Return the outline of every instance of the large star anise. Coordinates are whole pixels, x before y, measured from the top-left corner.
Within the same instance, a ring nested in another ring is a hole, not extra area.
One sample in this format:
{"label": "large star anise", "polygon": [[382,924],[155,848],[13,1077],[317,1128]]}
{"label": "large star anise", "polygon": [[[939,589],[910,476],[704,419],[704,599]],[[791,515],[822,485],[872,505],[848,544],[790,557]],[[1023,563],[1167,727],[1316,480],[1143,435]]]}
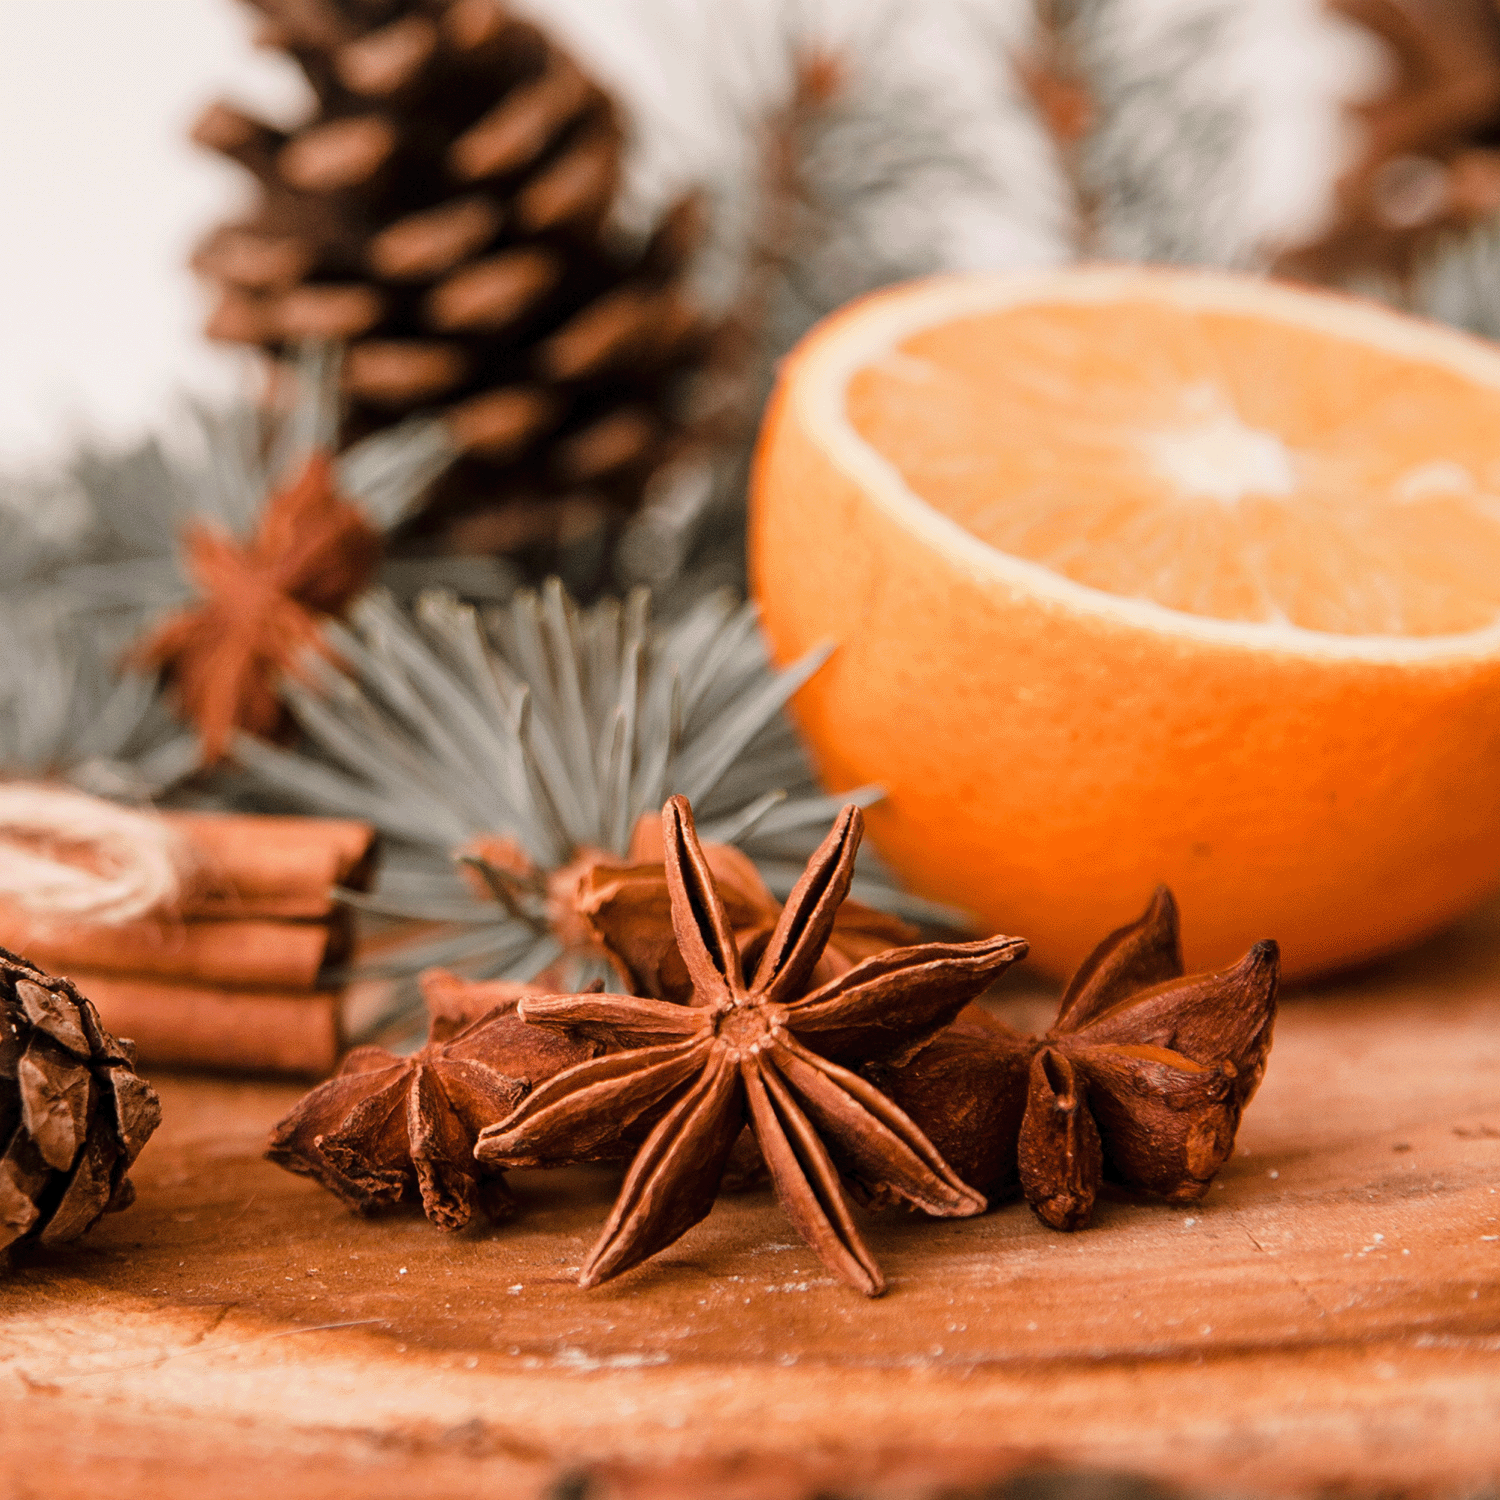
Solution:
{"label": "large star anise", "polygon": [[[568,920],[626,979],[633,994],[690,1004],[693,986],[674,937],[660,816],[640,819],[632,840],[629,861],[601,859],[585,865],[572,881],[567,899]],[[766,887],[753,861],[735,846],[709,842],[701,848],[721,897],[745,969],[754,968],[780,917],[782,906]],[[910,925],[888,914],[847,899],[838,907],[829,939],[809,979],[809,986],[824,984],[875,953],[914,943],[920,935]],[[748,1124],[732,1151],[722,1184],[725,1191],[738,1191],[762,1184],[768,1172]]]}
{"label": "large star anise", "polygon": [[282,726],[284,711],[275,687],[281,675],[298,670],[298,660],[305,648],[326,651],[321,628],[328,617],[338,615],[372,580],[381,554],[381,537],[358,508],[340,497],[334,487],[332,465],[325,454],[311,456],[295,482],[269,497],[254,538],[242,544],[223,531],[194,523],[184,533],[185,563],[202,598],[171,615],[135,647],[132,657],[141,665],[164,668],[185,716],[199,729],[206,764],[216,762],[228,751],[235,729],[270,737]]}
{"label": "large star anise", "polygon": [[298,1174],[311,1176],[363,1213],[419,1198],[429,1220],[447,1230],[462,1228],[480,1208],[494,1218],[503,1217],[514,1207],[498,1174],[485,1172],[472,1155],[481,1128],[509,1114],[537,1083],[597,1053],[598,1046],[526,1026],[516,1015],[513,1000],[445,1039],[435,1016],[434,1039],[409,1058],[370,1045],[351,1051],[338,1074],[315,1088],[273,1129],[267,1158]]}
{"label": "large star anise", "polygon": [[630,1049],[577,1065],[540,1087],[510,1116],[482,1132],[475,1153],[488,1167],[558,1165],[614,1154],[622,1140],[642,1139],[605,1230],[581,1270],[580,1284],[591,1287],[665,1248],[710,1211],[731,1149],[747,1115],[784,1208],[802,1237],[837,1276],[871,1296],[885,1289],[881,1273],[858,1234],[839,1177],[867,1191],[892,1195],[938,1216],[965,1216],[983,1211],[985,1199],[961,1182],[910,1118],[845,1064],[909,1058],[1027,948],[1023,940],[1001,937],[965,944],[928,944],[887,950],[814,988],[809,987],[851,879],[863,821],[858,807],[846,807],[793,890],[747,982],[740,950],[684,798],[674,796],[663,810],[665,865],[673,929],[693,989],[687,1006],[647,997],[595,994],[522,999],[522,1019]]}
{"label": "large star anise", "polygon": [[[652,828],[638,828],[632,842],[631,861],[596,860],[580,870],[570,890],[570,912],[626,978],[634,993],[688,1005],[694,986],[675,938],[659,818],[651,819]],[[781,916],[782,908],[765,885],[753,861],[734,846],[710,843],[702,846],[706,863],[724,905],[725,914],[745,968],[757,964]],[[918,931],[896,917],[847,899],[837,908],[828,940],[809,978],[812,985],[824,983],[878,952],[916,942]]]}
{"label": "large star anise", "polygon": [[1230,1154],[1244,1107],[1260,1082],[1271,1043],[1280,955],[1275,942],[1259,942],[1230,970],[1184,977],[1175,901],[1163,886],[1141,919],[1109,935],[1079,969],[1065,993],[1054,1026],[1042,1037],[1023,1037],[974,1006],[908,1065],[870,1069],[870,1076],[916,1120],[965,1179],[995,1197],[1019,1187],[1043,1221],[1058,1229],[1076,1229],[1087,1223],[1103,1178],[1180,1203],[1200,1199]]}

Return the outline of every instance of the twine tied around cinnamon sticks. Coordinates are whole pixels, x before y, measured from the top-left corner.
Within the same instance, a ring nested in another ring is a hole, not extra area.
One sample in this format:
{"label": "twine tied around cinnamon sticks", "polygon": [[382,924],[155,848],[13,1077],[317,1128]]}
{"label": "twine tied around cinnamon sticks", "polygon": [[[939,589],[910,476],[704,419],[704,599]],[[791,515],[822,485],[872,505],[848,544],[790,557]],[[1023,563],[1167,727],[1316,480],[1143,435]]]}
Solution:
{"label": "twine tied around cinnamon sticks", "polygon": [[32,914],[116,926],[178,903],[189,862],[185,847],[175,831],[155,815],[126,808],[83,793],[31,783],[0,783],[0,898],[14,902]]}
{"label": "twine tied around cinnamon sticks", "polygon": [[332,1068],[344,1044],[345,989],[338,971],[349,955],[353,927],[333,896],[334,887],[367,888],[373,875],[374,829],[347,820],[175,811],[133,811],[65,788],[0,783],[0,946],[79,983],[115,1034],[132,1037],[143,1063],[321,1075]]}

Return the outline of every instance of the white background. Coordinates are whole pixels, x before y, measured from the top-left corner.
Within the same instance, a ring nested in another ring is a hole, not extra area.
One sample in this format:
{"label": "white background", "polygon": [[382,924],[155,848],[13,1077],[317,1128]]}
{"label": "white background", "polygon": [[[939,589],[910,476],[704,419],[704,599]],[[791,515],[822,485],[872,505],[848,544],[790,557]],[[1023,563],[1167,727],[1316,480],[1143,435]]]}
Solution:
{"label": "white background", "polygon": [[0,0],[0,470],[36,465],[79,429],[120,437],[158,421],[175,389],[228,391],[238,380],[239,358],[209,348],[200,336],[204,299],[184,264],[196,239],[247,192],[238,170],[188,143],[186,133],[202,105],[224,93],[279,117],[296,108],[298,81],[285,62],[250,48],[248,18],[228,0]]}

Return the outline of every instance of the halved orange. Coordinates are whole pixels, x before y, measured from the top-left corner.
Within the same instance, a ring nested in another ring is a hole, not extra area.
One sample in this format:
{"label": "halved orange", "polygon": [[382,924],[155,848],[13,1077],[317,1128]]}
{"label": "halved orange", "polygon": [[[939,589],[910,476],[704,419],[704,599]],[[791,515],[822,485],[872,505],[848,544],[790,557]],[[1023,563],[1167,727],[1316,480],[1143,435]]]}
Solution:
{"label": "halved orange", "polygon": [[1500,349],[1360,301],[1234,276],[1165,270],[1101,268],[938,278],[874,294],[822,323],[787,360],[763,433],[753,486],[751,568],[774,650],[785,661],[830,635],[841,647],[794,704],[826,779],[836,788],[880,781],[890,796],[869,814],[874,843],[916,890],[1030,939],[1038,962],[1062,975],[1165,881],[1178,893],[1191,967],[1228,963],[1258,938],[1279,938],[1291,974],[1328,968],[1389,949],[1445,923],[1500,881]]}

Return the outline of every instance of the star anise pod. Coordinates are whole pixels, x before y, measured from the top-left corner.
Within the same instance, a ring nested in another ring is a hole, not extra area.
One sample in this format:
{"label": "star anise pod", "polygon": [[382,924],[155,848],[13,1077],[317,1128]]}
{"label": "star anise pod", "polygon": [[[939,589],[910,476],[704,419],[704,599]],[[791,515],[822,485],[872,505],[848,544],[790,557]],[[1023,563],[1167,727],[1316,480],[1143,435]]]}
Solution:
{"label": "star anise pod", "polygon": [[814,988],[809,986],[850,883],[863,823],[858,807],[846,807],[795,886],[748,980],[726,907],[695,831],[687,799],[674,796],[663,810],[665,869],[675,938],[692,986],[689,1004],[605,993],[522,999],[519,1012],[526,1021],[627,1048],[575,1066],[538,1088],[512,1115],[482,1132],[475,1154],[489,1166],[558,1165],[608,1156],[625,1140],[644,1135],[605,1230],[580,1271],[580,1284],[593,1286],[663,1249],[710,1212],[731,1149],[748,1117],[784,1209],[803,1238],[836,1275],[871,1296],[885,1289],[881,1274],[856,1228],[839,1178],[867,1191],[892,1195],[940,1217],[968,1216],[984,1210],[984,1198],[961,1182],[911,1120],[849,1066],[875,1058],[907,1060],[1027,948],[1023,940],[1001,937],[965,944],[934,943],[887,950]]}
{"label": "star anise pod", "polygon": [[[601,859],[586,865],[572,882],[568,900],[568,924],[584,933],[626,979],[633,993],[683,1004],[691,1002],[692,983],[674,938],[660,817],[641,818],[634,832],[628,861]],[[744,968],[756,964],[780,917],[782,906],[766,887],[753,861],[732,845],[703,843],[704,857],[720,893]],[[808,981],[814,986],[827,982],[877,952],[914,943],[920,935],[912,926],[891,915],[847,899],[838,907],[830,937]],[[735,1193],[763,1184],[768,1171],[748,1124],[730,1155],[721,1188]]]}
{"label": "star anise pod", "polygon": [[206,764],[226,755],[236,729],[271,738],[284,726],[284,710],[275,686],[283,675],[298,673],[300,655],[309,648],[328,654],[321,630],[328,617],[337,616],[372,580],[380,558],[382,538],[359,508],[337,494],[329,457],[315,453],[293,483],[269,497],[254,537],[246,542],[199,522],[188,527],[183,538],[185,564],[202,598],[171,615],[135,646],[132,656],[139,665],[163,668],[174,689],[183,714],[199,729]]}
{"label": "star anise pod", "polygon": [[514,1209],[499,1174],[484,1171],[472,1154],[480,1129],[510,1114],[538,1083],[596,1054],[598,1046],[524,1025],[510,1000],[443,1040],[444,1026],[434,1025],[435,1038],[412,1056],[401,1057],[373,1045],[352,1050],[337,1075],[312,1089],[273,1130],[266,1156],[291,1171],[314,1178],[354,1208],[364,1213],[419,1199],[429,1220],[448,1231],[464,1227],[479,1209],[498,1219]]}
{"label": "star anise pod", "polygon": [[1263,1074],[1272,1036],[1280,954],[1275,942],[1258,942],[1235,967],[1183,978],[1177,908],[1170,892],[1162,886],[1141,919],[1110,934],[1083,964],[1068,987],[1053,1026],[1043,1037],[1023,1037],[974,1006],[908,1065],[870,1069],[872,1078],[924,1129],[964,1179],[996,1198],[1019,1187],[1040,1217],[1055,1229],[1076,1229],[1086,1225],[1103,1178],[1180,1203],[1199,1200],[1230,1154],[1241,1115]]}
{"label": "star anise pod", "polygon": [[[659,815],[646,814],[637,820],[624,858],[596,849],[584,849],[565,866],[546,875],[536,869],[516,840],[495,834],[473,838],[459,851],[476,894],[512,901],[518,908],[530,898],[544,899],[547,924],[565,956],[537,977],[538,984],[564,987],[570,959],[581,954],[606,956],[635,994],[687,1004],[693,987],[674,940]],[[701,847],[722,898],[733,935],[747,964],[758,958],[780,915],[781,907],[766,886],[753,860],[732,845],[709,842]],[[813,974],[814,983],[829,979],[878,951],[915,942],[917,929],[886,913],[847,899],[838,910],[830,938]]]}
{"label": "star anise pod", "polygon": [[[693,984],[675,938],[659,819],[642,819],[633,836],[629,861],[601,859],[587,864],[574,879],[570,894],[571,912],[626,978],[634,993],[683,1004],[690,1003]],[[759,960],[782,914],[781,905],[766,887],[753,861],[734,846],[711,843],[702,846],[705,860],[718,892],[743,965],[750,969]],[[834,979],[858,962],[888,948],[913,945],[919,934],[907,922],[847,899],[837,908],[828,940],[809,978],[813,986]]]}
{"label": "star anise pod", "polygon": [[[637,821],[625,858],[590,849],[547,877],[537,872],[515,841],[499,835],[470,839],[463,854],[476,888],[520,901],[525,895],[544,896],[548,924],[564,955],[536,976],[535,983],[512,985],[512,998],[567,989],[579,955],[606,958],[633,994],[688,1004],[693,987],[675,941],[666,876],[660,815],[644,815]],[[757,960],[783,909],[765,885],[753,861],[734,846],[711,842],[702,845],[705,860],[721,894],[734,937],[747,966]],[[916,941],[917,929],[888,914],[847,899],[838,909],[830,939],[812,974],[813,985],[831,979],[874,953]],[[435,1027],[474,1019],[495,1003],[491,984],[469,984],[438,971],[426,971],[421,983]],[[767,1173],[748,1125],[732,1153],[723,1180],[724,1191],[741,1191],[762,1184]],[[441,1020],[433,1001],[441,995]]]}
{"label": "star anise pod", "polygon": [[551,993],[547,987],[524,981],[500,980],[469,980],[444,969],[430,968],[419,973],[418,982],[429,1020],[429,1042],[447,1042],[476,1022],[487,1018],[496,1011],[513,1012],[522,997]]}

